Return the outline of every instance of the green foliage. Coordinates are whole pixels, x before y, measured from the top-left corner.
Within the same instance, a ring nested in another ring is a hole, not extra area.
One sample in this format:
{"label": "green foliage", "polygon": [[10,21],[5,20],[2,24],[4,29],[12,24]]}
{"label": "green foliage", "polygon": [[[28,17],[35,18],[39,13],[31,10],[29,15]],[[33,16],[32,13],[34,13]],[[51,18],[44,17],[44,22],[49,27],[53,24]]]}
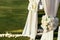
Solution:
{"label": "green foliage", "polygon": [[11,38],[13,37],[9,38],[5,37],[1,37],[0,40],[29,40],[29,37],[23,37]]}

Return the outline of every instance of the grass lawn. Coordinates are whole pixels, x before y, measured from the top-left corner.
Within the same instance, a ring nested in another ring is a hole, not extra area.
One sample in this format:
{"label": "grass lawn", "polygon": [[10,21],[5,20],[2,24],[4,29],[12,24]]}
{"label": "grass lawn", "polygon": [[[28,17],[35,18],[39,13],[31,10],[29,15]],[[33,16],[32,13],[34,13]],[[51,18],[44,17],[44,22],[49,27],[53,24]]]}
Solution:
{"label": "grass lawn", "polygon": [[28,0],[0,0],[0,32],[11,31],[12,30],[16,30],[23,29],[23,27],[24,27],[27,15],[27,10]]}
{"label": "grass lawn", "polygon": [[[28,4],[28,0],[0,0],[0,33],[5,33],[6,31],[16,33],[21,33],[23,30],[26,20],[28,12],[27,8]],[[29,38],[24,37],[21,37],[17,38],[3,38],[5,39],[1,38],[0,39],[1,40],[13,40],[11,39],[16,40],[28,40]],[[42,10],[40,11],[38,11],[38,27],[40,27],[41,21],[40,23],[42,15],[44,15],[44,11]],[[59,19],[60,21],[60,6],[58,12],[57,16]],[[59,24],[60,26],[60,22],[59,20]],[[57,38],[53,39],[55,40]]]}
{"label": "grass lawn", "polygon": [[[25,24],[25,23],[27,16],[27,12],[28,14],[27,10],[28,0],[0,0],[0,33],[5,33],[6,31],[15,33],[19,33],[23,31],[24,30],[22,30]],[[3,37],[1,38],[0,39],[1,40],[29,40],[29,38],[27,37],[23,37],[13,38],[9,38]]]}

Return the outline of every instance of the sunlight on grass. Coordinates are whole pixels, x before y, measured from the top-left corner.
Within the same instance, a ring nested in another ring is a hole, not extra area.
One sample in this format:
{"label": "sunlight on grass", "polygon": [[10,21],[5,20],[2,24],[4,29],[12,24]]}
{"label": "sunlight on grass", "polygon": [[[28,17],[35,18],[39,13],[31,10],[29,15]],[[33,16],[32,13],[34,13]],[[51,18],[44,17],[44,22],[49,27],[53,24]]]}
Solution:
{"label": "sunlight on grass", "polygon": [[22,32],[24,30],[20,29],[18,30],[11,30],[7,32]]}

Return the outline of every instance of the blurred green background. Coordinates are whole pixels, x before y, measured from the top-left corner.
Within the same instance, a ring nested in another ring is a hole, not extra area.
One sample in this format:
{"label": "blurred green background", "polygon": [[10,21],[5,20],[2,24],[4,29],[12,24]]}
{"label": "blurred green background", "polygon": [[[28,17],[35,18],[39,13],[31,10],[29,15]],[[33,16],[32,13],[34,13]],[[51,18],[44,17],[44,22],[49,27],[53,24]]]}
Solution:
{"label": "blurred green background", "polygon": [[26,21],[27,15],[28,11],[27,13],[28,9],[27,11],[28,0],[0,0],[0,32],[11,31],[12,30],[16,30],[23,29],[24,26]]}
{"label": "blurred green background", "polygon": [[[24,28],[25,23],[27,18],[28,12],[28,8],[27,10],[28,4],[28,0],[0,0],[0,33],[5,33],[6,31],[14,33],[22,33],[22,32]],[[40,28],[41,20],[42,15],[44,15],[44,11],[43,10],[39,10],[38,13],[38,28]],[[59,19],[60,20],[60,5],[59,7],[57,16]],[[3,40],[8,40],[6,39],[0,39]],[[55,34],[57,35],[57,31]],[[56,40],[56,39],[57,38],[53,39]],[[16,39],[16,40],[20,40],[18,39]],[[59,23],[60,26],[60,21]],[[21,39],[21,40],[23,39],[19,38]],[[9,40],[11,40],[10,38]],[[15,40],[15,39],[14,39],[14,40]]]}

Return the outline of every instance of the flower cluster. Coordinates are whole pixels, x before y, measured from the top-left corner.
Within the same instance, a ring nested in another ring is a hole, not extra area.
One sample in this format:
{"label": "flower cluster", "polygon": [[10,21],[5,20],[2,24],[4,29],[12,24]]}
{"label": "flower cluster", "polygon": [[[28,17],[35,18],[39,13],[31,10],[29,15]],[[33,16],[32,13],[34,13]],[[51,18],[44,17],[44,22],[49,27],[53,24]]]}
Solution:
{"label": "flower cluster", "polygon": [[56,29],[56,28],[58,25],[58,18],[54,17],[49,17],[51,16],[44,15],[42,18],[41,24],[42,23],[41,27],[45,30],[52,30]]}

